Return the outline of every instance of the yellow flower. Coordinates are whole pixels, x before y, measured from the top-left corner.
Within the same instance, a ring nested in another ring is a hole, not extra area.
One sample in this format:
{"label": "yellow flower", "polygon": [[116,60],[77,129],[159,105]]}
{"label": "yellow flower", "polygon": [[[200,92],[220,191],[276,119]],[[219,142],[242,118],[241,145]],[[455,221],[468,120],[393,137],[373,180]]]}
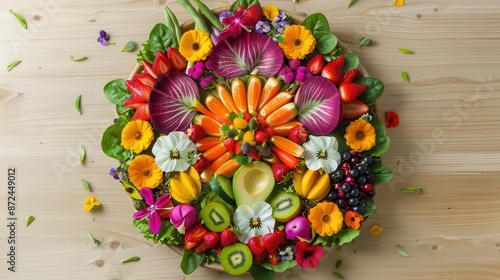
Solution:
{"label": "yellow flower", "polygon": [[121,144],[125,149],[133,150],[135,153],[139,153],[148,148],[154,138],[154,135],[152,127],[149,122],[141,120],[134,120],[127,123],[122,132],[121,139],[122,137]]}
{"label": "yellow flower", "polygon": [[328,201],[323,202],[319,203],[309,211],[308,219],[311,223],[312,228],[314,229],[316,233],[323,237],[326,236],[331,236],[335,234],[341,230],[343,225],[343,215],[336,204],[332,202]]}
{"label": "yellow flower", "polygon": [[90,211],[95,207],[97,208],[101,206],[101,204],[95,197],[91,196],[91,197],[86,198],[84,207],[83,207],[85,211]]}
{"label": "yellow flower", "polygon": [[375,128],[367,121],[363,119],[358,119],[350,124],[346,129],[345,140],[346,138],[346,144],[350,147],[357,152],[361,152],[366,150],[370,150],[371,148],[375,146],[376,137]]}
{"label": "yellow flower", "polygon": [[289,59],[302,59],[308,54],[314,50],[316,42],[312,32],[303,26],[297,25],[292,25],[284,31],[283,37],[286,41],[283,43],[278,43],[283,52],[285,56]]}
{"label": "yellow flower", "polygon": [[262,11],[264,16],[269,20],[273,22],[275,17],[276,17],[279,15],[279,11],[277,7],[271,4],[265,7],[264,7]]}
{"label": "yellow flower", "polygon": [[383,229],[382,227],[375,225],[370,228],[370,233],[375,236],[381,233]]}
{"label": "yellow flower", "polygon": [[394,0],[394,6],[396,7],[400,7],[404,5],[404,0]]}
{"label": "yellow flower", "polygon": [[198,29],[194,29],[184,33],[181,38],[180,43],[179,51],[187,60],[192,62],[196,61],[205,60],[210,53],[213,46],[212,42],[208,33]]}
{"label": "yellow flower", "polygon": [[139,190],[145,187],[154,188],[160,184],[163,180],[163,173],[158,167],[153,156],[147,155],[140,155],[132,160],[128,169],[129,176],[131,181]]}

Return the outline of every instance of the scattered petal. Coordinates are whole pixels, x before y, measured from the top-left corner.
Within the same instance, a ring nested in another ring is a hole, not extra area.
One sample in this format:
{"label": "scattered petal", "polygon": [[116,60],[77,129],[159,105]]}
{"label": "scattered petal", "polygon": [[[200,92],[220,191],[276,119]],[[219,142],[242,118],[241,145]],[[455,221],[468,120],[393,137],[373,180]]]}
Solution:
{"label": "scattered petal", "polygon": [[86,155],[86,151],[84,147],[82,145],[80,148],[79,158],[79,162],[82,163],[85,161]]}
{"label": "scattered petal", "polygon": [[26,29],[28,28],[26,18],[25,20],[24,16],[18,13],[11,10],[9,12],[16,17],[16,18],[23,28]]}
{"label": "scattered petal", "polygon": [[396,247],[396,249],[400,255],[405,257],[409,257],[409,255],[403,246],[399,244],[397,244]]}
{"label": "scattered petal", "polygon": [[393,111],[386,111],[385,114],[385,126],[386,128],[397,127],[399,124],[399,117],[397,113]]}
{"label": "scattered petal", "polygon": [[9,71],[9,72],[16,66],[23,61],[21,60],[15,60],[11,62],[7,67],[7,71]]}
{"label": "scattered petal", "polygon": [[31,217],[30,215],[27,221],[26,227],[28,227],[35,219],[35,217],[31,215]]}
{"label": "scattered petal", "polygon": [[404,4],[404,0],[394,0],[394,6],[397,7],[402,7]]}
{"label": "scattered petal", "polygon": [[374,235],[375,236],[379,234],[383,231],[383,228],[377,225],[375,225],[371,227],[370,230],[370,234]]}

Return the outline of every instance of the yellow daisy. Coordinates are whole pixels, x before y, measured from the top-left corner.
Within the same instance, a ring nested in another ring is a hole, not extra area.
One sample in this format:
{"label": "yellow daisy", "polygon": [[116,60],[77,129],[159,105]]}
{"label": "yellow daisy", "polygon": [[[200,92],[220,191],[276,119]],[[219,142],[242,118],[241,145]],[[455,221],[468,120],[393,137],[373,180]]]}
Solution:
{"label": "yellow daisy", "polygon": [[163,173],[158,167],[153,156],[147,155],[140,155],[133,159],[129,166],[128,171],[130,179],[134,186],[138,188],[139,190],[145,187],[154,188],[158,186],[163,180]]}
{"label": "yellow daisy", "polygon": [[376,142],[376,137],[375,128],[367,121],[363,119],[358,119],[350,124],[346,129],[345,140],[346,138],[346,144],[356,152],[360,152],[368,150],[375,146]]}
{"label": "yellow daisy", "polygon": [[266,18],[272,22],[273,22],[275,18],[279,15],[279,11],[277,7],[271,4],[262,9],[263,14]]}
{"label": "yellow daisy", "polygon": [[134,120],[127,123],[122,132],[121,139],[122,137],[121,144],[125,149],[133,150],[136,153],[140,153],[148,148],[154,138],[154,135],[152,127],[149,122],[137,119],[139,120]]}
{"label": "yellow daisy", "polygon": [[302,59],[308,54],[314,50],[316,42],[312,32],[305,27],[300,25],[291,25],[290,27],[286,28],[283,34],[283,38],[285,39],[285,43],[279,43],[279,47],[281,48],[285,56],[289,59]]}
{"label": "yellow daisy", "polygon": [[332,202],[328,201],[324,201],[311,208],[308,217],[308,219],[311,223],[312,228],[314,229],[316,233],[323,237],[326,236],[331,236],[335,234],[341,230],[343,225],[343,215],[336,204]]}
{"label": "yellow daisy", "polygon": [[198,29],[194,29],[184,33],[181,38],[180,43],[179,50],[182,55],[189,61],[193,62],[203,60],[205,60],[210,53],[213,46],[209,33],[202,31]]}

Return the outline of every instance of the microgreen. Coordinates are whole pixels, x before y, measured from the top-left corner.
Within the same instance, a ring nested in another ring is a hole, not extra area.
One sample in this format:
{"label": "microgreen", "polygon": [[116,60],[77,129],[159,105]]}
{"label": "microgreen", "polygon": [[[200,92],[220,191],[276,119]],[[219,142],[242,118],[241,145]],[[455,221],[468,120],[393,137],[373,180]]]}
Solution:
{"label": "microgreen", "polygon": [[85,161],[86,155],[86,151],[84,147],[82,146],[80,147],[79,158],[79,162],[82,163]]}
{"label": "microgreen", "polygon": [[35,219],[35,217],[31,215],[31,217],[30,215],[27,221],[26,227],[28,227]]}
{"label": "microgreen", "polygon": [[415,52],[411,50],[404,48],[399,48],[399,51],[404,54],[414,54]]}
{"label": "microgreen", "polygon": [[141,260],[141,258],[137,256],[132,256],[134,257],[131,257],[127,259],[121,261],[121,263],[136,262],[140,260]]}
{"label": "microgreen", "polygon": [[90,239],[94,245],[98,246],[102,245],[102,240],[95,237],[94,236],[90,231],[87,231],[87,233]]}
{"label": "microgreen", "polygon": [[23,61],[21,60],[15,60],[11,62],[7,67],[7,71],[9,71],[9,72],[16,66]]}
{"label": "microgreen", "polygon": [[121,52],[129,52],[133,51],[136,47],[136,43],[134,41],[130,41],[128,42],[122,47]]}
{"label": "microgreen", "polygon": [[410,83],[409,81],[409,77],[407,72],[403,71],[401,74],[404,81],[409,84]]}
{"label": "microgreen", "polygon": [[336,273],[334,270],[333,275],[340,279],[346,279],[345,275],[341,273],[337,272]]}
{"label": "microgreen", "polygon": [[82,113],[81,110],[81,95],[78,95],[75,101],[75,107],[78,113],[80,114]]}
{"label": "microgreen", "polygon": [[343,260],[338,260],[337,262],[336,260],[335,266],[336,268],[340,268],[342,266],[343,262]]}
{"label": "microgreen", "polygon": [[354,3],[356,3],[357,0],[350,0],[347,6],[345,7],[347,8],[351,7]]}
{"label": "microgreen", "polygon": [[364,37],[363,36],[360,40],[360,44],[359,42],[360,47],[363,46],[368,46],[372,44],[372,40],[368,38]]}
{"label": "microgreen", "polygon": [[28,28],[26,18],[25,20],[24,16],[18,13],[11,10],[9,11],[12,15],[16,16],[15,17],[24,29],[27,29]]}
{"label": "microgreen", "polygon": [[420,187],[409,187],[405,188],[402,188],[400,191],[403,193],[419,193],[423,192],[423,189]]}
{"label": "microgreen", "polygon": [[91,192],[91,188],[89,182],[87,180],[83,179],[81,179],[82,184],[83,186],[87,191]]}
{"label": "microgreen", "polygon": [[409,255],[406,250],[402,245],[398,244],[396,245],[396,249],[400,255],[405,257],[409,257]]}
{"label": "microgreen", "polygon": [[70,59],[77,62],[85,60],[89,57],[85,56],[76,57],[72,55],[70,55]]}

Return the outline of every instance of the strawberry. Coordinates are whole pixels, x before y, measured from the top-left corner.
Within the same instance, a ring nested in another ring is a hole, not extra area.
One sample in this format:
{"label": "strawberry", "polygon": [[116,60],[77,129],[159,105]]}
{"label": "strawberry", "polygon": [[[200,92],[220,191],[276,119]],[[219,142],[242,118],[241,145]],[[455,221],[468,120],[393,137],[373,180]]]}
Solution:
{"label": "strawberry", "polygon": [[153,71],[158,74],[163,74],[168,72],[172,70],[173,68],[171,63],[167,56],[160,50],[157,50],[155,59],[152,66]]}
{"label": "strawberry", "polygon": [[253,160],[258,161],[261,159],[257,150],[255,147],[252,147],[249,153],[246,154],[253,159]]}
{"label": "strawberry", "polygon": [[290,140],[298,144],[301,144],[305,142],[308,136],[308,134],[305,128],[302,124],[298,124],[291,128],[289,135],[288,136],[288,137]]}
{"label": "strawberry", "polygon": [[266,260],[273,265],[277,265],[279,260],[279,255],[278,250],[276,250],[271,253],[268,253],[266,256]]}
{"label": "strawberry", "polygon": [[244,120],[248,122],[250,121],[250,120],[253,116],[253,115],[249,113],[245,113],[243,117]]}
{"label": "strawberry", "polygon": [[281,230],[277,228],[274,233],[278,235],[280,240],[280,246],[282,246],[288,244],[287,236],[284,230]]}
{"label": "strawberry", "polygon": [[242,153],[241,146],[241,141],[237,143],[235,143],[234,150],[234,154],[239,155]]}
{"label": "strawberry", "polygon": [[267,251],[266,251],[262,252],[263,253],[257,255],[253,255],[253,259],[255,264],[258,265],[260,265],[266,258],[269,254]]}
{"label": "strawberry", "polygon": [[354,69],[348,70],[344,75],[341,83],[352,83],[356,77],[358,71],[355,67]]}
{"label": "strawberry", "polygon": [[230,138],[226,138],[223,142],[223,144],[226,148],[228,151],[233,152],[235,151],[235,146],[236,144],[234,139]]}
{"label": "strawberry", "polygon": [[354,100],[353,102],[344,104],[343,111],[343,119],[355,119],[368,112],[369,108],[366,104],[359,100]]}
{"label": "strawberry", "polygon": [[180,53],[177,49],[168,46],[167,51],[167,56],[171,63],[174,70],[177,71],[183,71],[187,66],[187,61]]}
{"label": "strawberry", "polygon": [[187,251],[188,250],[195,248],[200,242],[195,242],[185,241],[184,243],[184,247]]}
{"label": "strawberry", "polygon": [[272,137],[274,134],[274,128],[271,126],[267,126],[265,127],[263,128],[265,129],[261,129],[265,132],[266,132],[269,137]]}
{"label": "strawberry", "polygon": [[343,78],[343,69],[345,61],[345,56],[341,56],[337,58],[337,59],[330,62],[324,66],[321,72],[321,75],[326,78],[330,80],[337,86],[340,84]]}
{"label": "strawberry", "polygon": [[219,243],[220,239],[220,234],[216,232],[209,232],[204,235],[204,242],[209,250],[213,248]]}
{"label": "strawberry", "polygon": [[133,79],[138,81],[144,85],[146,86],[153,87],[156,81],[157,80],[150,75],[151,74],[145,73],[138,73],[133,76]]}
{"label": "strawberry", "polygon": [[132,120],[136,120],[139,119],[144,121],[148,121],[150,120],[150,116],[149,112],[148,105],[147,103],[144,103],[138,107],[135,112],[133,118],[132,116]]}
{"label": "strawberry", "polygon": [[137,108],[142,104],[146,103],[147,104],[149,100],[150,94],[152,90],[152,88],[148,86],[144,85],[138,81],[131,80],[127,80],[126,85],[132,96],[124,102],[123,106],[136,109]]}
{"label": "strawberry", "polygon": [[247,245],[254,256],[262,254],[266,250],[264,246],[263,237],[262,235],[258,235],[253,237],[248,240]]}
{"label": "strawberry", "polygon": [[257,118],[256,116],[257,123],[258,121],[258,125],[257,130],[264,130],[264,129],[267,125],[265,119],[259,116]]}
{"label": "strawberry", "polygon": [[206,243],[202,240],[203,241],[199,242],[195,248],[195,252],[197,253],[201,253],[204,252],[209,249]]}
{"label": "strawberry", "polygon": [[280,244],[282,239],[282,235],[279,233],[275,231],[276,232],[266,233],[268,234],[264,235],[263,240],[264,246],[268,253],[272,253],[276,251]]}
{"label": "strawberry", "polygon": [[309,70],[313,75],[317,75],[321,73],[322,70],[325,63],[325,61],[322,54],[317,54],[307,63],[307,67]]}
{"label": "strawberry", "polygon": [[277,182],[281,182],[292,169],[286,165],[282,163],[276,163],[272,165],[273,174],[275,179]]}
{"label": "strawberry", "polygon": [[150,75],[155,79],[156,79],[158,75],[157,74],[153,69],[151,64],[144,60],[142,60],[142,65],[144,72],[149,74]]}
{"label": "strawberry", "polygon": [[235,233],[231,228],[227,228],[223,230],[220,235],[220,244],[222,248],[234,244],[238,242],[238,237]]}
{"label": "strawberry", "polygon": [[263,131],[256,131],[254,137],[254,139],[257,144],[261,144],[267,141],[269,138],[268,134]]}
{"label": "strawberry", "polygon": [[193,166],[199,173],[206,169],[207,169],[210,164],[209,160],[204,156],[202,155],[200,155],[198,160],[193,165]]}
{"label": "strawberry", "polygon": [[339,86],[339,93],[341,98],[344,103],[348,103],[352,102],[357,99],[359,95],[360,95],[366,90],[366,86],[364,84],[354,83],[344,83]]}
{"label": "strawberry", "polygon": [[204,235],[209,231],[200,223],[198,223],[188,229],[185,234],[185,241],[198,243],[202,241],[204,239]]}
{"label": "strawberry", "polygon": [[206,137],[206,133],[204,128],[201,126],[197,124],[193,124],[190,128],[188,128],[186,132],[188,136],[191,141],[196,142],[201,140]]}

